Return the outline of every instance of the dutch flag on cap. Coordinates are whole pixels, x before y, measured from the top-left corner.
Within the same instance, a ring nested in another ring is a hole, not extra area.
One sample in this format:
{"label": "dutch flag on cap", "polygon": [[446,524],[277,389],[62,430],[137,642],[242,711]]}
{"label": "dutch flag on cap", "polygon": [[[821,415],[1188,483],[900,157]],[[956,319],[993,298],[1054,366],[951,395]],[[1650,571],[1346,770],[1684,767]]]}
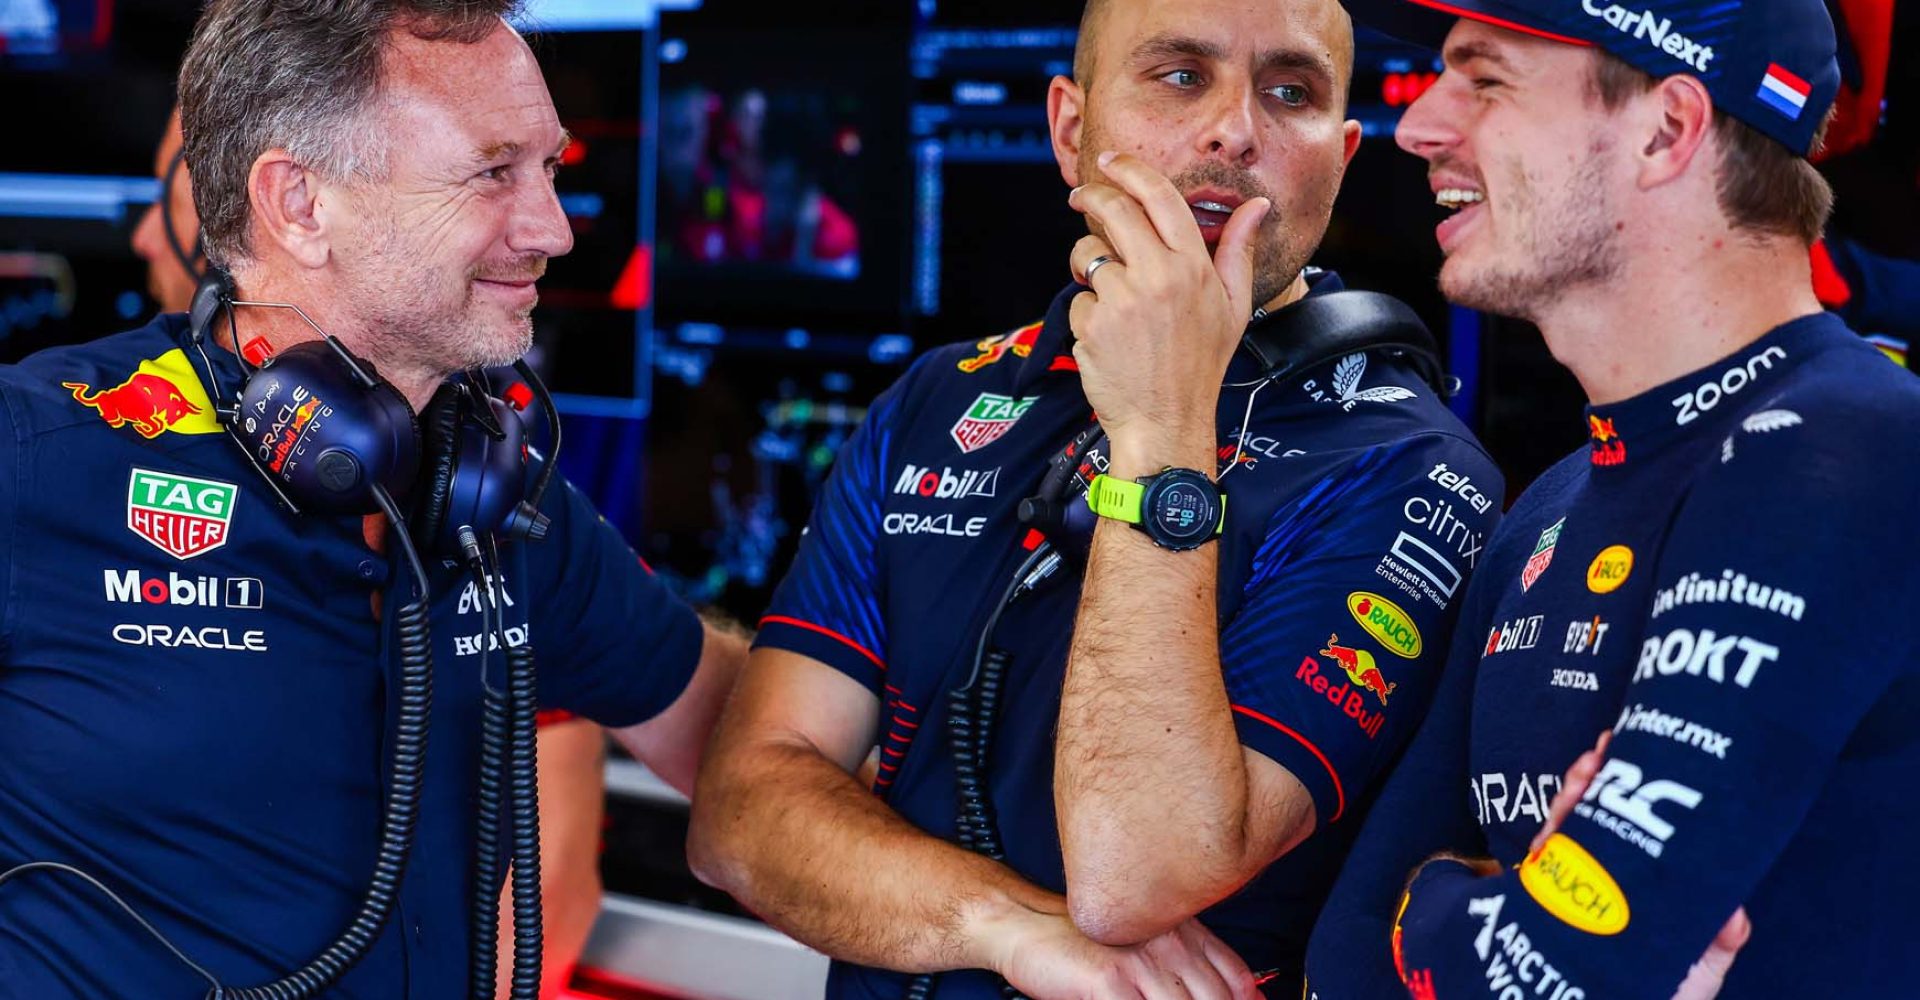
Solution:
{"label": "dutch flag on cap", "polygon": [[1791,120],[1797,120],[1804,108],[1812,88],[1806,81],[1778,65],[1770,63],[1756,95],[1761,101]]}

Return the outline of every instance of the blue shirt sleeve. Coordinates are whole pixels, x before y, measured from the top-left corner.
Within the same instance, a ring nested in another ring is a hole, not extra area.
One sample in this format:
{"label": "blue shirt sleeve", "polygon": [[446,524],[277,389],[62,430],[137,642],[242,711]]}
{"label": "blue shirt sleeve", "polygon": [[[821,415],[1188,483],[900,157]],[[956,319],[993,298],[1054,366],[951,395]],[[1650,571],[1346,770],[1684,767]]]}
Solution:
{"label": "blue shirt sleeve", "polygon": [[1395,589],[1381,570],[1407,524],[1406,505],[1451,501],[1461,532],[1485,538],[1500,514],[1490,500],[1482,512],[1451,494],[1434,477],[1443,466],[1499,496],[1501,476],[1479,448],[1452,436],[1430,434],[1368,451],[1276,514],[1254,558],[1245,601],[1221,635],[1224,678],[1242,743],[1287,768],[1311,792],[1320,826],[1335,822],[1354,810],[1420,722],[1441,670],[1457,609],[1448,598],[1429,599]]}
{"label": "blue shirt sleeve", "polygon": [[667,708],[684,690],[698,664],[704,639],[703,626],[692,609],[667,589],[614,529],[571,484],[558,479],[542,504],[552,521],[547,539],[527,545],[526,564],[531,580],[521,591],[527,595],[533,647],[539,652],[540,705],[565,709],[610,727],[642,723]]}
{"label": "blue shirt sleeve", "polygon": [[885,489],[884,472],[900,416],[901,403],[918,365],[875,400],[857,431],[843,447],[818,498],[795,559],[780,584],[759,627],[754,646],[785,649],[830,665],[882,695],[887,638],[882,596],[884,585],[879,543]]}
{"label": "blue shirt sleeve", "polygon": [[1489,588],[1470,585],[1443,676],[1429,712],[1372,808],[1314,927],[1306,958],[1307,997],[1323,1000],[1399,999],[1407,995],[1391,940],[1395,914],[1410,873],[1431,856],[1442,851],[1468,856],[1484,856],[1488,850],[1468,800],[1468,741],[1480,630],[1488,617],[1481,598]]}
{"label": "blue shirt sleeve", "polygon": [[[1410,888],[1402,925],[1405,965],[1416,994],[1446,998],[1500,996],[1505,985],[1522,984],[1528,995],[1552,995],[1547,978],[1592,997],[1668,999],[1731,913],[1750,899],[1828,786],[1829,773],[1862,719],[1912,692],[1917,652],[1909,630],[1887,627],[1886,611],[1914,607],[1916,585],[1909,561],[1888,554],[1911,551],[1910,518],[1920,495],[1911,461],[1874,454],[1874,440],[1830,419],[1825,440],[1796,417],[1740,439],[1699,481],[1681,507],[1656,566],[1656,593],[1608,758],[1563,828],[1538,852],[1498,877],[1479,878],[1453,863],[1428,866]],[[1862,914],[1862,934],[1881,921]]]}
{"label": "blue shirt sleeve", "polygon": [[19,583],[15,577],[14,543],[17,498],[23,491],[27,465],[21,459],[17,425],[14,416],[12,396],[4,384],[0,384],[0,566],[5,567],[4,575],[0,575],[0,667],[11,660],[15,626],[15,602],[13,595]]}

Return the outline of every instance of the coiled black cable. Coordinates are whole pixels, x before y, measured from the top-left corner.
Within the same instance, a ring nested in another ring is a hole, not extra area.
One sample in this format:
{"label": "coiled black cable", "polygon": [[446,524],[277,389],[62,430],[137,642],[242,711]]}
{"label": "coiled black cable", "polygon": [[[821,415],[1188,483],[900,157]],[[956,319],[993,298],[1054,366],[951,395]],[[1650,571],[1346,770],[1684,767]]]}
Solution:
{"label": "coiled black cable", "polygon": [[[475,578],[483,610],[481,762],[477,782],[476,850],[471,903],[470,996],[476,1000],[493,1000],[498,970],[498,893],[502,872],[500,823],[510,823],[514,944],[510,992],[511,1000],[537,1000],[542,972],[544,935],[540,879],[537,754],[537,679],[531,647],[510,642],[504,615],[473,529],[462,525],[456,536]],[[487,648],[496,638],[506,657],[506,691],[486,683]]]}
{"label": "coiled black cable", "polygon": [[488,641],[493,633],[494,600],[483,575],[474,583],[479,593],[483,620],[481,659],[482,711],[480,750],[476,789],[475,852],[470,905],[470,996],[476,1000],[492,1000],[496,985],[499,929],[498,890],[502,875],[499,832],[503,806],[502,785],[507,728],[506,692],[486,683]]}
{"label": "coiled black cable", "polygon": [[527,645],[507,646],[511,744],[509,781],[513,823],[512,844],[513,869],[512,876],[513,916],[515,935],[511,1000],[536,1000],[539,992],[544,951],[540,867],[536,736],[536,679],[533,652]]}
{"label": "coiled black cable", "polygon": [[415,575],[415,599],[399,608],[395,616],[400,654],[397,716],[387,791],[373,876],[357,913],[341,935],[307,965],[277,981],[259,987],[231,988],[216,986],[207,993],[208,1000],[308,1000],[335,983],[372,948],[390,916],[402,882],[418,818],[432,699],[431,639],[428,620],[428,589],[426,571],[406,532],[405,521],[391,497],[376,484],[372,492],[395,530],[391,534],[399,542]]}
{"label": "coiled black cable", "polygon": [[[987,775],[1005,673],[1011,661],[1011,654],[992,646],[992,637],[1005,610],[1023,595],[1036,587],[1058,564],[1060,558],[1050,545],[1042,542],[1021,563],[983,626],[976,646],[973,665],[967,680],[948,693],[948,734],[956,771],[956,843],[997,862],[1005,862],[1005,851],[999,835],[997,815],[987,787]],[[905,1000],[930,1000],[939,974],[923,973],[910,980],[904,994]],[[1024,1000],[1018,990],[1002,980],[999,992],[1009,1000]]]}

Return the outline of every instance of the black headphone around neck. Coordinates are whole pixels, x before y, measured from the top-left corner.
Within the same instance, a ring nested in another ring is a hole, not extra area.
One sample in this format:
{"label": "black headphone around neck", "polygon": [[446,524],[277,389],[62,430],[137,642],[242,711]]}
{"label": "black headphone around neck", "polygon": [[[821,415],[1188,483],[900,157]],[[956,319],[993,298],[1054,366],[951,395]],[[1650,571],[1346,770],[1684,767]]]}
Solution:
{"label": "black headphone around neck", "polygon": [[[1450,395],[1450,381],[1445,374],[1435,339],[1409,305],[1389,295],[1361,290],[1344,290],[1305,297],[1271,313],[1257,315],[1243,335],[1241,347],[1260,363],[1261,371],[1251,384],[1268,384],[1285,381],[1343,356],[1366,351],[1385,351],[1407,360],[1426,383],[1443,399]],[[1104,468],[1105,433],[1096,421],[1077,433],[1051,460],[1035,496],[1022,501],[1017,512],[1022,522],[1041,532],[1054,547],[1084,565],[1096,516],[1077,500],[1084,495],[1093,476]]]}
{"label": "black headphone around neck", "polygon": [[[482,374],[466,372],[442,385],[417,419],[404,395],[292,304],[238,301],[230,274],[211,266],[197,288],[189,311],[190,339],[203,360],[216,416],[288,508],[336,514],[371,514],[385,509],[375,496],[413,497],[411,523],[417,543],[456,558],[465,551],[460,529],[510,540],[540,540],[547,531],[547,518],[536,508],[553,471],[554,453],[529,491],[528,429],[516,408],[486,392]],[[236,348],[241,345],[234,313],[241,305],[292,309],[320,334],[319,339],[295,344],[249,363],[250,350],[237,351],[248,374],[230,404],[207,354],[207,333],[220,312],[225,309]],[[549,394],[528,365],[514,366],[544,405],[556,454],[560,427]]]}

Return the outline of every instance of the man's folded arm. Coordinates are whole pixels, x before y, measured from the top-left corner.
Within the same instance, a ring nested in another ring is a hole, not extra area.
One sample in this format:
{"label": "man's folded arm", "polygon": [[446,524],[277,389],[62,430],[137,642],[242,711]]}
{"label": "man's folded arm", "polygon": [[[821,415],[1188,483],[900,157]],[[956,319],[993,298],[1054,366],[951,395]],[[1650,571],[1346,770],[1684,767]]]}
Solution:
{"label": "man's folded arm", "polygon": [[1029,884],[1003,865],[940,840],[910,825],[852,777],[874,743],[880,703],[871,690],[835,668],[797,653],[765,646],[755,650],[725,712],[701,769],[693,800],[688,859],[700,879],[730,893],[761,917],[806,944],[845,961],[909,972],[1001,967],[998,930],[1025,913],[1062,911],[1060,898]]}
{"label": "man's folded arm", "polygon": [[[1405,522],[1401,508],[1415,496],[1446,495],[1427,475],[1442,464],[1497,491],[1500,476],[1480,450],[1452,436],[1433,434],[1366,450],[1274,515],[1255,557],[1244,600],[1223,632],[1218,625],[1213,552],[1167,553],[1125,526],[1100,526],[1077,625],[1061,709],[1055,788],[1072,914],[1082,930],[1103,943],[1122,944],[1152,936],[1235,892],[1317,828],[1347,816],[1417,726],[1440,671],[1454,615],[1453,593],[1418,595],[1391,589],[1378,571]],[[1498,514],[1463,511],[1463,525],[1484,539]]]}

